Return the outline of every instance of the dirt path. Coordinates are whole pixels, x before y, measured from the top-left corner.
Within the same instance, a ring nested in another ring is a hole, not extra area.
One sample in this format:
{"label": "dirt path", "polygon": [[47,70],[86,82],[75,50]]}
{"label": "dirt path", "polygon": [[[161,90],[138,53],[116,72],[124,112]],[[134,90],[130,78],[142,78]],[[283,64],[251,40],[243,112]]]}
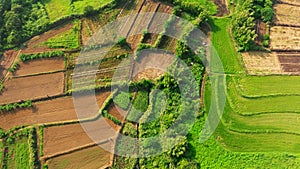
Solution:
{"label": "dirt path", "polygon": [[217,14],[214,16],[222,17],[220,16],[225,16],[230,14],[230,11],[228,9],[226,0],[214,0],[214,2],[217,6],[218,10]]}

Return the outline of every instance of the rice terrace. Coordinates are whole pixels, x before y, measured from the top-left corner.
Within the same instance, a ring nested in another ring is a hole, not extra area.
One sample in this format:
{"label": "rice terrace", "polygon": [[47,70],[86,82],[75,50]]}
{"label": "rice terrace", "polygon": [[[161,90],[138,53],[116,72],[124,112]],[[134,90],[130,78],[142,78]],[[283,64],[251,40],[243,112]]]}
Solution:
{"label": "rice terrace", "polygon": [[[300,168],[300,0],[25,0],[0,0],[0,169],[131,169],[172,168],[177,169],[218,168]],[[127,17],[121,28],[117,33],[121,35],[111,47],[108,37],[96,38],[101,33],[109,35],[113,30],[101,29]],[[220,119],[211,135],[202,143],[199,138],[208,133],[207,125],[212,130],[214,123],[208,123],[213,112]],[[213,69],[215,55],[219,58],[224,73]],[[219,94],[223,86],[225,99],[224,109],[216,104],[222,100]],[[188,44],[192,42],[202,42],[195,47]],[[87,114],[79,115],[78,110],[84,110]],[[138,17],[145,13],[151,14],[144,17]],[[174,37],[166,35],[176,32]],[[193,89],[193,82],[196,87],[196,94]],[[194,123],[184,123],[192,119]],[[148,138],[158,138],[149,142]],[[188,72],[194,79],[189,79]],[[184,96],[191,96],[186,101]],[[187,111],[192,112],[190,117]]]}

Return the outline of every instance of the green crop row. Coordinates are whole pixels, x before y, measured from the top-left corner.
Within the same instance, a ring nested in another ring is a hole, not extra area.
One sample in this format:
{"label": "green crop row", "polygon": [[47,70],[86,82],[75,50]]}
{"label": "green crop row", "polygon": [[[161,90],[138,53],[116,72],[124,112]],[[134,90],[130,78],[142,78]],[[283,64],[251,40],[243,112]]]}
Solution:
{"label": "green crop row", "polygon": [[28,108],[33,106],[32,101],[30,100],[25,101],[20,103],[13,103],[0,106],[0,111],[3,112],[10,111],[14,110],[18,108]]}

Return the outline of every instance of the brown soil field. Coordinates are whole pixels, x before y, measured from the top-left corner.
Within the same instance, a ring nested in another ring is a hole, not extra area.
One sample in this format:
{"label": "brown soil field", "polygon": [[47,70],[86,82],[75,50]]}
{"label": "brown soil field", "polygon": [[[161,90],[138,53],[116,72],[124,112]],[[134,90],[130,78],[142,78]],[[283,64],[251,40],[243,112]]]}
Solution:
{"label": "brown soil field", "polygon": [[285,4],[275,4],[274,6],[275,14],[274,21],[276,25],[283,25],[296,26],[300,26],[300,16],[299,18],[300,8],[297,6],[296,6]]}
{"label": "brown soil field", "polygon": [[257,20],[256,23],[255,28],[256,26],[256,32],[258,36],[257,37],[255,40],[258,45],[262,45],[263,41],[263,38],[266,33],[267,33],[266,26],[267,26],[266,23],[262,22],[261,20]]}
{"label": "brown soil field", "polygon": [[294,5],[299,5],[300,7],[300,1],[298,0],[276,0],[280,3],[284,3]]}
{"label": "brown soil field", "polygon": [[259,75],[278,74],[284,74],[284,72],[281,67],[281,65],[276,54],[277,53],[272,53],[254,52],[243,52],[242,55],[245,67],[247,71],[250,75]]}
{"label": "brown soil field", "polygon": [[279,53],[277,54],[283,70],[288,73],[295,74],[300,74],[300,53],[292,53],[288,52],[290,53]]}
{"label": "brown soil field", "polygon": [[5,87],[3,90],[2,94],[0,96],[0,104],[2,104],[21,101],[22,100],[31,100],[40,98],[44,98],[49,96],[53,96],[61,94],[64,92],[64,72],[60,72],[58,73],[48,74],[18,78],[14,78],[7,80],[4,85]]}
{"label": "brown soil field", "polygon": [[[131,28],[130,31],[129,35],[132,35],[127,38],[127,42],[131,47],[132,50],[135,50],[140,42],[143,30],[147,29],[153,17],[153,15],[146,15],[144,16],[142,15],[138,17],[137,18]],[[158,8],[160,5],[159,3],[152,1],[146,1],[144,5],[142,7],[140,11],[140,13],[150,12],[154,12],[158,10]]]}
{"label": "brown soil field", "polygon": [[273,27],[271,27],[270,34],[270,48],[273,50],[291,50],[289,51],[296,50],[300,50],[300,28],[291,27],[275,26]]}
{"label": "brown soil field", "polygon": [[[0,128],[7,130],[12,128],[16,126],[28,125],[37,124],[57,122],[72,120],[78,119],[74,106],[73,99],[72,97],[64,97],[60,98],[34,103],[34,107],[26,109],[18,109],[14,111],[9,112],[0,114]],[[90,103],[86,100],[93,96],[88,95],[84,96],[84,94],[81,98],[77,98],[85,105],[85,109],[86,109],[92,113],[86,115],[86,117],[92,117],[96,115],[95,111],[98,112],[98,110],[94,111]],[[104,91],[96,94],[96,99],[98,106],[101,106],[110,94],[110,92]]]}
{"label": "brown soil field", "polygon": [[93,147],[87,148],[73,153],[61,156],[51,159],[47,161],[48,165],[49,168],[58,169],[75,169],[73,168],[80,169],[93,169],[100,168],[102,167],[110,164],[111,153],[108,152],[104,150],[100,147],[99,146],[95,146]]}
{"label": "brown soil field", "polygon": [[[89,128],[85,130],[81,125],[83,124],[75,124],[59,126],[49,127],[44,129],[44,152],[45,156],[50,156],[54,154],[61,153],[79,147],[97,142],[107,141],[109,137],[110,138],[116,136],[117,131],[112,128],[102,117],[96,121],[88,122],[84,124]],[[92,140],[89,136],[93,136]],[[88,132],[91,135],[87,135]],[[112,146],[110,143],[108,146]]]}
{"label": "brown soil field", "polygon": [[8,71],[7,70],[13,63],[15,59],[19,52],[20,51],[11,50],[9,50],[4,52],[3,56],[0,61],[0,79],[4,78]]}
{"label": "brown soil field", "polygon": [[142,43],[151,44],[149,45],[154,45],[158,37],[158,34],[153,34],[147,33],[144,37],[144,38],[142,42]]}
{"label": "brown soil field", "polygon": [[20,62],[19,65],[18,69],[12,74],[15,76],[21,76],[34,74],[41,73],[51,72],[55,71],[64,70],[64,58],[62,57],[53,57],[55,58],[40,59],[24,62]]}
{"label": "brown soil field", "polygon": [[34,37],[26,43],[27,47],[23,49],[22,48],[22,53],[37,53],[50,51],[57,50],[61,50],[59,49],[51,49],[44,45],[43,46],[39,46],[39,44],[46,41],[50,38],[56,35],[64,32],[68,30],[73,28],[73,23],[69,23],[55,28],[51,30],[40,35]]}
{"label": "brown soil field", "polygon": [[221,16],[228,15],[230,13],[227,7],[226,0],[214,0],[214,3],[217,5],[218,11],[216,15],[217,16]]}
{"label": "brown soil field", "polygon": [[119,121],[124,122],[126,114],[126,111],[122,109],[113,103],[108,107],[108,113],[112,115],[118,119]]}

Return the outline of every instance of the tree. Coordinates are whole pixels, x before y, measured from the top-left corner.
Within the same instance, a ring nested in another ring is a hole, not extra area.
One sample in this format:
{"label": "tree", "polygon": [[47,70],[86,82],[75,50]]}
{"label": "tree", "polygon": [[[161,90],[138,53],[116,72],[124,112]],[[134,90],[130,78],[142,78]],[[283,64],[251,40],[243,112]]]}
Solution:
{"label": "tree", "polygon": [[273,19],[274,13],[273,9],[271,8],[273,7],[266,6],[268,7],[264,7],[261,11],[261,16],[263,20],[263,21],[268,22],[269,22]]}
{"label": "tree", "polygon": [[257,36],[254,29],[255,25],[254,11],[252,9],[252,0],[249,0],[245,1],[241,9],[237,11],[233,17],[232,22],[232,31],[234,39],[236,40],[240,48],[240,50],[248,51],[254,43],[254,41]]}

